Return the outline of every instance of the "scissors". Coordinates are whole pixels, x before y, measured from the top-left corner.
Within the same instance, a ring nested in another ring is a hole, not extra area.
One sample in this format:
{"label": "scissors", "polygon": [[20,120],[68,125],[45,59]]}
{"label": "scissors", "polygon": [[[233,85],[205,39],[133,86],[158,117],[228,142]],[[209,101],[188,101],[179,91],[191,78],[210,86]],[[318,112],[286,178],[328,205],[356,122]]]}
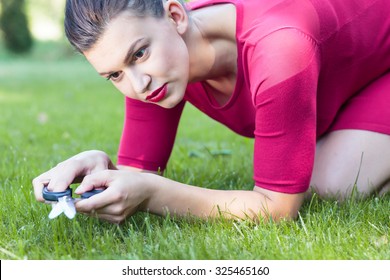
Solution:
{"label": "scissors", "polygon": [[[61,192],[50,192],[45,185],[42,192],[43,198],[47,201],[52,203],[52,209],[49,215],[49,219],[53,219],[64,213],[69,219],[73,219],[75,217],[76,213],[75,205],[74,204],[75,200],[72,196],[72,189],[68,187],[65,191]],[[87,199],[96,194],[101,193],[105,189],[95,189],[81,194],[81,199]]]}

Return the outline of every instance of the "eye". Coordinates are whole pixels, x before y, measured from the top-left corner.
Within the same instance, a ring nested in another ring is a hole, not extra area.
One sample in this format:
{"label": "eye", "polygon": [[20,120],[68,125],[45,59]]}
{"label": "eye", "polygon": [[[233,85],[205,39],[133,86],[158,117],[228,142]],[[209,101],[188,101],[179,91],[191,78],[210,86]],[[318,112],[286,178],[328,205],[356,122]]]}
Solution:
{"label": "eye", "polygon": [[111,74],[107,77],[107,80],[110,80],[114,82],[119,81],[122,72],[115,72]]}
{"label": "eye", "polygon": [[134,61],[136,61],[145,57],[146,55],[146,51],[147,53],[146,47],[144,47],[138,50],[138,51],[134,53],[133,58]]}

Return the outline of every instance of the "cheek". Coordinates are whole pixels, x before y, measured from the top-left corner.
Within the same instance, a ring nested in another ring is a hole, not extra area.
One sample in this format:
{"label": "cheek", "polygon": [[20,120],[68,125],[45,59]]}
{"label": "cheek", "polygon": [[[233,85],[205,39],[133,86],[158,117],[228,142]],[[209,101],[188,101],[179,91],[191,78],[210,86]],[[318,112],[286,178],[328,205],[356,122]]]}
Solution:
{"label": "cheek", "polygon": [[182,75],[186,76],[187,71],[188,73],[189,57],[187,47],[182,40],[176,40],[171,44],[165,45],[162,51],[159,56],[163,58],[159,66],[161,73],[165,73],[169,72],[173,75]]}
{"label": "cheek", "polygon": [[113,83],[114,86],[124,95],[130,98],[135,99],[136,99],[136,95],[132,89],[131,84],[125,81],[123,81],[119,83]]}

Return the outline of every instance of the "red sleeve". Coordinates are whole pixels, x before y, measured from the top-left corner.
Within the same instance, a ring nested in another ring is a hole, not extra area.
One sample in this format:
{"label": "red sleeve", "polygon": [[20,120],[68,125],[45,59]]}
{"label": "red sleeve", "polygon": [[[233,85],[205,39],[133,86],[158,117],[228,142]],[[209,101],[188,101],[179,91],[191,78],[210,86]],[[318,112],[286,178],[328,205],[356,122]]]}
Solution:
{"label": "red sleeve", "polygon": [[255,145],[254,150],[254,178],[256,186],[278,192],[289,193],[298,193],[306,191],[309,186],[313,167],[316,142],[316,95],[318,79],[318,56],[316,43],[307,35],[294,28],[285,28],[275,32],[260,40],[249,49],[248,56],[250,61],[248,71],[250,86],[256,110]]}
{"label": "red sleeve", "polygon": [[125,111],[125,117],[123,130],[118,153],[118,165],[130,166],[151,171],[162,171],[165,169],[172,150],[180,118],[185,102],[183,101],[175,107],[171,109],[166,109],[154,104],[146,103],[128,98],[126,98]]}

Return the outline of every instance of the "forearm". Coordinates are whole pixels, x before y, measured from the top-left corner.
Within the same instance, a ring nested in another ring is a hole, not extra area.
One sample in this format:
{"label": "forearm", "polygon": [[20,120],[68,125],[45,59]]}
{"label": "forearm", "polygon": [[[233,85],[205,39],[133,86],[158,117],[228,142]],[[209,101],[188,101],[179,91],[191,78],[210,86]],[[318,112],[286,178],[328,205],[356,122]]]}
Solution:
{"label": "forearm", "polygon": [[137,172],[150,173],[158,175],[161,175],[162,172],[153,171],[149,170],[142,169],[130,166],[121,165],[117,165],[116,168],[119,170],[126,170],[133,171]]}
{"label": "forearm", "polygon": [[231,219],[251,219],[256,220],[261,216],[267,218],[271,216],[275,219],[284,218],[291,218],[295,216],[302,202],[301,195],[294,196],[281,194],[270,193],[256,188],[252,191],[239,190],[233,191],[207,189],[188,185],[177,182],[158,176],[147,174],[149,198],[143,203],[141,210],[150,212],[159,215],[166,215],[167,213],[179,216],[192,215],[203,218],[216,217],[222,216]]}

